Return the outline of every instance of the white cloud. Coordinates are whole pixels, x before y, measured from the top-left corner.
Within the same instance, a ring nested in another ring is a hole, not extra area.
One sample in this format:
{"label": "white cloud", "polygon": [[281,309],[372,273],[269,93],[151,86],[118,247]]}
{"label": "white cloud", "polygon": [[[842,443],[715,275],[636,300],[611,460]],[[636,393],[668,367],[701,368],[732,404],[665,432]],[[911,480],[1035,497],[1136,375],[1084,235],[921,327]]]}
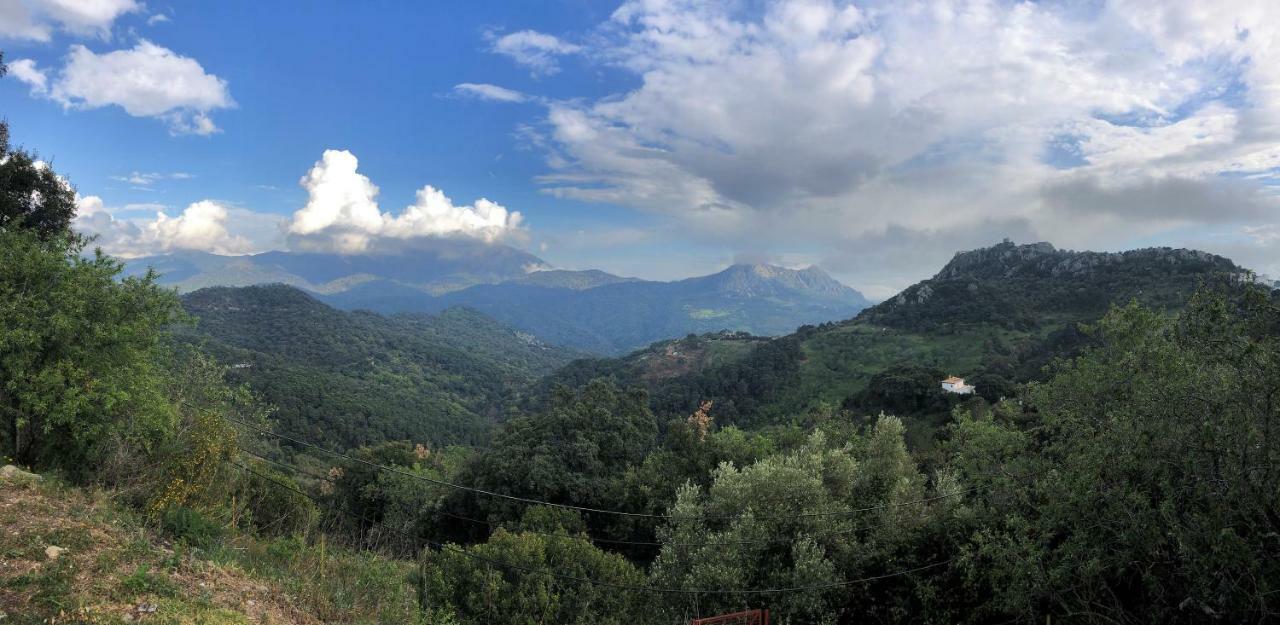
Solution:
{"label": "white cloud", "polygon": [[518,232],[522,221],[522,215],[484,198],[477,199],[473,205],[456,205],[440,189],[427,185],[417,191],[415,204],[407,207],[399,216],[384,219],[383,235],[403,239],[425,236],[448,236],[459,235],[493,241]]}
{"label": "white cloud", "polygon": [[209,200],[203,200],[189,205],[179,216],[171,218],[162,212],[156,214],[156,220],[148,225],[148,232],[153,238],[161,243],[161,249],[167,251],[171,249],[188,249],[208,251],[224,254],[232,254],[243,253],[249,250],[249,244],[246,238],[229,235],[226,225],[229,212],[225,206]]}
{"label": "white cloud", "polygon": [[358,161],[351,152],[343,150],[326,150],[322,157],[298,183],[309,193],[308,203],[293,214],[288,228],[291,234],[309,237],[332,231],[343,230],[333,237],[333,246],[339,249],[358,250],[367,246],[370,237],[381,229],[383,221],[376,199],[379,190],[368,178],[357,171]]}
{"label": "white cloud", "polygon": [[193,178],[193,175],[185,172],[162,173],[158,172],[140,172],[135,170],[126,175],[111,176],[112,180],[123,182],[142,187],[150,187],[159,181],[168,180],[185,180]]}
{"label": "white cloud", "polygon": [[579,52],[583,47],[562,40],[554,36],[531,30],[523,30],[498,37],[491,34],[493,52],[510,57],[518,63],[529,68],[535,74],[556,74],[559,70],[558,57]]}
{"label": "white cloud", "polygon": [[[158,210],[152,217],[124,218],[120,214],[154,208],[154,205],[132,205],[118,211],[107,208],[99,196],[79,196],[77,200],[77,214],[73,226],[81,233],[97,237],[94,244],[110,254],[128,258],[186,250],[232,255],[262,251],[265,241],[253,241],[251,237],[271,236],[271,224],[278,222],[280,218],[232,208],[212,200],[203,200],[189,204],[179,215],[171,217],[163,210]],[[232,232],[228,227],[233,221],[253,233]]]}
{"label": "white cloud", "polygon": [[[206,72],[197,61],[142,39],[134,48],[98,54],[81,45],[72,45],[65,65],[47,88],[39,92],[69,108],[91,109],[114,105],[120,107],[132,116],[157,118],[167,122],[172,133],[207,135],[220,131],[209,116],[210,111],[235,107],[225,80]],[[39,77],[30,74],[23,82],[44,85],[47,80],[42,72]]]}
{"label": "white cloud", "polygon": [[496,85],[480,83],[462,83],[455,86],[453,90],[455,94],[479,99],[506,102],[523,102],[529,99],[526,94]]}
{"label": "white cloud", "polygon": [[54,31],[59,30],[80,36],[95,36],[105,39],[109,38],[113,24],[120,16],[140,10],[141,5],[134,0],[0,0],[0,37],[7,37],[40,41],[49,41]]}
{"label": "white cloud", "polygon": [[1122,247],[1196,224],[1260,225],[1280,214],[1278,196],[1259,186],[1280,180],[1280,5],[1259,0],[1222,3],[1115,1],[1091,5],[963,0],[874,1],[768,0],[762,5],[638,0],[624,3],[578,53],[634,76],[637,86],[595,99],[552,102],[528,143],[545,150],[549,171],[537,179],[552,196],[627,205],[676,218],[702,241],[765,250],[803,241],[833,258],[870,240],[884,250],[898,243],[908,250],[897,273],[874,277],[882,288],[900,287],[937,269],[933,256],[911,246],[942,245],[948,231],[963,232],[966,242],[997,242],[1004,236],[1049,238],[1068,248]]}
{"label": "white cloud", "polygon": [[43,95],[47,93],[48,83],[47,75],[41,70],[36,67],[35,61],[28,59],[19,59],[9,64],[9,70],[12,75],[20,81],[30,86],[32,95]]}
{"label": "white cloud", "polygon": [[300,248],[354,253],[375,251],[382,245],[424,237],[470,237],[490,242],[523,235],[521,214],[481,197],[472,205],[456,205],[440,190],[428,185],[418,190],[416,201],[397,215],[381,212],[376,199],[380,189],[358,170],[358,160],[351,152],[344,150],[326,150],[322,157],[299,182],[309,195],[307,204],[293,214],[288,226],[291,242]]}
{"label": "white cloud", "polygon": [[171,21],[171,19],[167,14],[158,13],[150,16],[147,20],[147,25],[151,26],[162,23],[166,23]]}

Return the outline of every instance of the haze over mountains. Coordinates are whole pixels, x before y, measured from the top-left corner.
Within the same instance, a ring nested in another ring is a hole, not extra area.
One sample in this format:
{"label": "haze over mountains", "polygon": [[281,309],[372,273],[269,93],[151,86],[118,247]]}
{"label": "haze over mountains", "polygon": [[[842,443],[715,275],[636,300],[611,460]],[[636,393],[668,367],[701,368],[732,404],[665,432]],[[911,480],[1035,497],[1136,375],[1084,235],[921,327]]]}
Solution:
{"label": "haze over mountains", "polygon": [[599,270],[554,270],[536,256],[508,246],[457,239],[437,239],[396,255],[346,255],[279,251],[247,256],[227,256],[187,252],[130,260],[128,272],[136,275],[153,266],[161,275],[161,282],[187,292],[210,286],[243,286],[277,283],[298,287],[339,308],[380,312],[436,312],[463,305],[552,343],[606,355],[624,353],[660,340],[696,333],[732,330],[764,335],[787,334],[802,325],[846,318],[871,304],[865,297],[815,267],[796,270],[764,264],[738,264],[712,275],[667,282],[620,277]]}
{"label": "haze over mountains", "polygon": [[139,258],[129,261],[128,273],[138,274],[153,266],[162,276],[162,282],[186,292],[209,286],[244,286],[269,283],[283,283],[317,293],[331,294],[345,291],[358,285],[372,283],[405,287],[418,292],[441,293],[477,284],[500,282],[524,277],[533,270],[548,267],[545,262],[533,255],[506,245],[490,244],[467,238],[433,238],[424,240],[400,253],[358,254],[276,251],[240,256],[226,256],[202,252],[182,251],[171,254]]}

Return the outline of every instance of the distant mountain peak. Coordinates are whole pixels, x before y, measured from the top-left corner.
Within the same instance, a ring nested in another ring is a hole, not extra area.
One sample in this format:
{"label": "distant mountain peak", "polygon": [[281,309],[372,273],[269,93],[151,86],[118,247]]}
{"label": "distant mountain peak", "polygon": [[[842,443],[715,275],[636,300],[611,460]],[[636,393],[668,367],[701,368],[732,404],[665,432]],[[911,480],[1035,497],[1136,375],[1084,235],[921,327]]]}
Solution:
{"label": "distant mountain peak", "polygon": [[1068,275],[1080,276],[1100,271],[1115,271],[1122,265],[1144,264],[1154,262],[1172,273],[1199,273],[1207,271],[1236,272],[1242,271],[1230,259],[1198,250],[1163,247],[1138,249],[1120,252],[1075,251],[1059,249],[1047,242],[1017,244],[1007,239],[999,244],[984,248],[957,253],[932,279],[939,280],[974,279],[978,280],[1020,277],[1039,277],[1044,278]]}
{"label": "distant mountain peak", "polygon": [[720,272],[701,278],[693,278],[685,282],[696,282],[721,292],[746,297],[765,297],[776,296],[788,292],[829,299],[867,303],[861,293],[841,283],[816,266],[811,266],[801,269],[793,269],[765,263],[740,263],[731,265]]}
{"label": "distant mountain peak", "polygon": [[1204,279],[1216,276],[1240,277],[1245,271],[1226,258],[1198,250],[1162,247],[1113,252],[1061,250],[1046,242],[1019,245],[1007,239],[997,245],[958,253],[933,277],[906,288],[896,296],[862,312],[858,319],[878,324],[906,327],[926,327],[961,322],[989,322],[1013,327],[1031,326],[1039,316],[1050,315],[1096,318],[1105,312],[1109,305],[1136,299],[1150,306],[1166,309],[1182,305]]}

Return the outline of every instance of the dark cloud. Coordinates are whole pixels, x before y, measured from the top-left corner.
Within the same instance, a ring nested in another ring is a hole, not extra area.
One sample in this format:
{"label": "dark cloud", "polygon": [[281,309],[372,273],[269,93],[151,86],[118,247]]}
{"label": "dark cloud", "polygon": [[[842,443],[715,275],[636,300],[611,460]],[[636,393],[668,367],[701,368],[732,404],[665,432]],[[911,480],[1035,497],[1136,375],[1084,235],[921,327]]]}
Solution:
{"label": "dark cloud", "polygon": [[1050,210],[1070,215],[1111,216],[1127,220],[1146,221],[1155,220],[1206,223],[1227,223],[1254,220],[1277,209],[1274,199],[1263,194],[1257,185],[1244,180],[1170,178],[1150,179],[1131,184],[1102,183],[1097,177],[1078,176],[1068,180],[1044,185],[1041,195]]}

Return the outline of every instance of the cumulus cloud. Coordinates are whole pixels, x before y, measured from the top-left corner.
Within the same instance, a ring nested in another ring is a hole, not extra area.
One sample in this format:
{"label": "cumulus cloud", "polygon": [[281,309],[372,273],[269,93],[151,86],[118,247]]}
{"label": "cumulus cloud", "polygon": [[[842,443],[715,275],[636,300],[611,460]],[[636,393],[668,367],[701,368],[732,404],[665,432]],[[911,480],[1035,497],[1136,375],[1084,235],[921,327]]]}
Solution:
{"label": "cumulus cloud", "polygon": [[165,121],[173,134],[208,135],[220,131],[209,115],[213,111],[236,106],[225,80],[205,71],[199,62],[142,39],[134,48],[98,54],[81,45],[71,46],[64,66],[53,79],[30,63],[24,66],[23,74],[15,76],[32,86],[33,93],[46,96],[70,109],[92,109],[117,105],[132,116],[156,118]]}
{"label": "cumulus cloud", "polygon": [[279,219],[232,208],[212,200],[202,200],[188,205],[180,214],[171,217],[162,209],[150,217],[124,218],[123,213],[134,212],[153,206],[132,206],[119,211],[107,208],[100,196],[82,196],[77,198],[77,214],[73,226],[83,234],[96,237],[94,244],[110,254],[128,258],[186,250],[200,251],[228,255],[244,254],[262,250],[261,242],[255,243],[248,234],[230,231],[228,225],[233,219],[259,236],[272,230],[267,225]]}
{"label": "cumulus cloud", "polygon": [[[521,130],[545,153],[549,170],[537,180],[551,196],[627,205],[679,220],[701,239],[749,249],[771,249],[802,240],[836,260],[861,244],[917,250],[936,243],[951,252],[944,233],[963,232],[966,243],[1046,237],[1066,247],[1107,249],[1132,245],[1196,224],[1264,225],[1280,213],[1276,186],[1280,178],[1280,6],[1259,0],[1238,0],[1207,10],[1191,0],[1163,3],[1114,0],[1086,8],[1072,4],[946,0],[839,2],[824,0],[769,0],[762,5],[636,0],[624,3],[578,53],[633,76],[637,86],[595,99],[549,102],[542,122]],[[876,274],[876,285],[896,289],[938,267],[928,254],[907,254],[895,275]]]}
{"label": "cumulus cloud", "polygon": [[308,204],[294,213],[288,225],[291,244],[304,249],[357,253],[376,251],[421,237],[466,237],[490,242],[523,236],[522,215],[482,197],[471,205],[457,205],[440,190],[429,185],[422,187],[417,193],[415,202],[396,215],[382,212],[377,203],[378,187],[358,171],[358,159],[347,150],[326,150],[322,157],[299,182],[309,195]]}
{"label": "cumulus cloud", "polygon": [[191,204],[177,217],[170,218],[163,212],[157,213],[155,221],[148,224],[148,233],[161,244],[161,249],[189,249],[209,251],[225,254],[235,254],[250,251],[248,239],[228,234],[226,224],[229,212],[225,206],[209,200],[203,200]]}
{"label": "cumulus cloud", "polygon": [[35,61],[28,59],[20,59],[13,62],[8,66],[11,74],[20,81],[29,85],[32,95],[40,96],[48,93],[48,82],[47,75],[37,67]]}
{"label": "cumulus cloud", "polygon": [[529,99],[526,94],[496,85],[480,83],[462,83],[455,86],[453,90],[457,95],[486,100],[505,102],[523,102]]}
{"label": "cumulus cloud", "polygon": [[58,30],[82,36],[96,36],[104,39],[109,38],[113,24],[120,16],[140,10],[143,6],[134,0],[0,0],[0,37],[7,37],[40,41],[49,41],[53,33]]}
{"label": "cumulus cloud", "polygon": [[492,51],[509,57],[518,63],[528,68],[535,74],[551,75],[560,72],[558,57],[576,53],[582,50],[581,46],[564,41],[552,35],[530,30],[523,30],[500,36],[490,35],[492,42]]}

